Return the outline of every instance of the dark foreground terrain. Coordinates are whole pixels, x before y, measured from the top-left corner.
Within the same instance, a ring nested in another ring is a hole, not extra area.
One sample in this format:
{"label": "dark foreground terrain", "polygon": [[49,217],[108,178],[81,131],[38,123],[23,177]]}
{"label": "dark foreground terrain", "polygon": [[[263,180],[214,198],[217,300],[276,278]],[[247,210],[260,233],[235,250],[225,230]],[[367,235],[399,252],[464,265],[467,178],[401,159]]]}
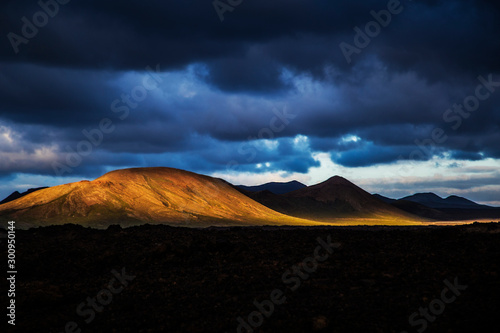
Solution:
{"label": "dark foreground terrain", "polygon": [[[500,325],[500,225],[491,223],[456,227],[359,227],[313,228],[230,228],[190,229],[161,226],[146,226],[123,229],[113,226],[106,230],[96,230],[75,226],[48,227],[17,232],[17,314],[15,332],[95,332],[237,332],[239,317],[255,326],[254,332],[421,332],[495,332]],[[328,243],[328,238],[342,246],[332,248],[330,253],[316,241],[318,237]],[[2,258],[6,258],[6,239],[1,237]],[[7,303],[5,288],[0,297],[4,311]],[[260,312],[253,301],[262,304]],[[303,261],[307,266],[298,268]]]}

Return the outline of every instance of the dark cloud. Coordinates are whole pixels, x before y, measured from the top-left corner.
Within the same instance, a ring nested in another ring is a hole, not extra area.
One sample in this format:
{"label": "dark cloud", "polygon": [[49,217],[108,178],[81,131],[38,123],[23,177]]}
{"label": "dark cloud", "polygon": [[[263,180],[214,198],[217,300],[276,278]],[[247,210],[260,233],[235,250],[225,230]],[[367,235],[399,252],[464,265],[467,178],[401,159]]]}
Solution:
{"label": "dark cloud", "polygon": [[[17,173],[53,175],[53,162],[63,163],[82,141],[91,140],[85,133],[94,133],[103,119],[110,119],[114,128],[91,146],[93,152],[72,169],[71,175],[96,176],[109,167],[167,165],[205,173],[226,170],[231,161],[237,162],[237,171],[257,173],[279,171],[305,173],[320,163],[311,156],[313,152],[329,152],[334,162],[347,167],[357,167],[391,163],[411,157],[422,145],[432,148],[430,154],[415,155],[426,161],[435,155],[471,161],[500,157],[500,93],[495,90],[471,115],[447,114],[448,109],[475,94],[479,76],[500,82],[500,67],[497,59],[500,49],[500,5],[493,1],[400,1],[404,9],[348,63],[338,45],[342,42],[354,44],[355,26],[364,29],[366,23],[374,19],[369,12],[387,9],[387,1],[307,1],[303,0],[245,1],[220,21],[211,1],[149,1],[139,4],[135,1],[72,1],[59,7],[59,12],[15,53],[9,40],[8,33],[22,34],[22,16],[31,19],[40,8],[36,1],[3,1],[0,5],[0,29],[4,35],[0,49],[0,174],[5,176]],[[143,88],[148,66],[159,69],[144,100],[127,105],[126,98]],[[446,138],[438,142],[431,142],[435,129],[441,129]],[[293,141],[300,135],[309,137],[307,144],[301,146]]]}
{"label": "dark cloud", "polygon": [[472,153],[461,151],[457,151],[459,152],[453,152],[451,155],[452,158],[459,160],[469,160],[474,161],[481,160],[485,157],[479,153]]}
{"label": "dark cloud", "polygon": [[[338,45],[341,41],[353,43],[355,25],[363,28],[366,23],[374,19],[369,12],[387,9],[387,1],[340,2],[322,1],[254,1],[240,5],[232,12],[226,12],[224,23],[219,21],[211,1],[182,1],[172,2],[152,1],[140,3],[122,0],[119,7],[112,1],[73,1],[59,8],[59,13],[25,45],[20,45],[20,54],[15,54],[7,38],[2,39],[0,58],[10,62],[22,61],[69,67],[101,69],[141,69],[148,64],[161,62],[165,69],[181,68],[193,62],[203,62],[214,68],[212,81],[224,89],[262,89],[267,81],[281,87],[279,67],[282,66],[323,76],[323,66],[329,64],[348,73],[351,66],[347,64]],[[444,75],[452,77],[463,71],[474,74],[486,71],[498,71],[499,67],[494,55],[499,53],[500,43],[496,37],[499,31],[498,4],[484,1],[401,1],[403,12],[393,16],[390,24],[362,51],[358,61],[375,54],[386,66],[402,71],[412,70],[439,82]],[[23,15],[31,19],[40,8],[32,1],[2,2],[1,31],[20,33]],[[252,65],[256,72],[266,71],[262,82],[256,82],[247,65]],[[233,75],[236,66],[242,73],[241,77]],[[227,67],[220,66],[222,61],[227,61]]]}

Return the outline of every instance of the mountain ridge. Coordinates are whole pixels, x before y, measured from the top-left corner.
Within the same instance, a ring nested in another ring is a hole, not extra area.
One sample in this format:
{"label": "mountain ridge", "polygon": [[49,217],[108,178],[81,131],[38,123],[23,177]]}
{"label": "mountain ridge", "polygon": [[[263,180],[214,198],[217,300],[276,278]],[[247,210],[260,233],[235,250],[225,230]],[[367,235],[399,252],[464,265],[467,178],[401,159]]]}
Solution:
{"label": "mountain ridge", "polygon": [[236,185],[236,187],[245,191],[252,192],[258,192],[262,191],[267,190],[275,194],[283,194],[288,193],[295,190],[306,187],[306,185],[295,180],[287,182],[270,182],[259,185],[251,186],[240,185]]}
{"label": "mountain ridge", "polygon": [[445,198],[443,198],[434,193],[430,192],[423,193],[416,193],[412,195],[401,198],[400,200],[412,201],[418,203],[423,204],[431,208],[452,208],[459,209],[457,208],[482,209],[492,208],[494,207],[479,204],[463,197],[460,197],[455,195],[451,195]]}

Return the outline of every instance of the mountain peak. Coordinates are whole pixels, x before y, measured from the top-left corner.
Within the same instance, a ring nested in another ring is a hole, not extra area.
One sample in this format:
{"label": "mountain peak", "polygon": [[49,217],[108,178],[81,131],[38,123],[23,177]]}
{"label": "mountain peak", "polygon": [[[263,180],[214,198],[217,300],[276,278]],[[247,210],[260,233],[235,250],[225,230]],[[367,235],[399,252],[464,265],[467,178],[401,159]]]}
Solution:
{"label": "mountain peak", "polygon": [[403,200],[408,200],[412,201],[409,199],[424,200],[443,200],[443,198],[432,192],[424,192],[422,193],[416,193],[412,195],[402,198],[400,199]]}
{"label": "mountain peak", "polygon": [[320,184],[327,185],[348,185],[357,186],[345,178],[337,175],[331,177],[325,181],[317,185],[322,185]]}
{"label": "mountain peak", "polygon": [[312,209],[319,209],[322,207],[335,216],[364,217],[384,216],[393,218],[396,217],[403,219],[414,218],[409,216],[404,212],[388,204],[381,201],[350,181],[340,176],[336,175],[321,183],[314,185],[292,192],[286,195],[295,198],[306,198],[311,202],[315,202],[316,206]]}
{"label": "mountain peak", "polygon": [[430,197],[438,198],[442,199],[443,198],[438,195],[432,192],[425,192],[423,193],[419,193],[417,194],[424,195]]}
{"label": "mountain peak", "polygon": [[131,168],[114,170],[106,173],[100,177],[95,180],[105,180],[117,178],[124,178],[129,177],[135,175],[157,175],[167,173],[173,173],[192,174],[191,172],[178,169],[171,168],[165,167],[144,167],[140,168]]}
{"label": "mountain peak", "polygon": [[294,192],[300,192],[304,193],[312,191],[318,191],[331,193],[335,193],[339,191],[345,191],[346,189],[350,189],[355,191],[359,193],[360,192],[366,192],[360,188],[356,185],[347,179],[337,175],[335,175],[324,181],[320,183],[299,190]]}

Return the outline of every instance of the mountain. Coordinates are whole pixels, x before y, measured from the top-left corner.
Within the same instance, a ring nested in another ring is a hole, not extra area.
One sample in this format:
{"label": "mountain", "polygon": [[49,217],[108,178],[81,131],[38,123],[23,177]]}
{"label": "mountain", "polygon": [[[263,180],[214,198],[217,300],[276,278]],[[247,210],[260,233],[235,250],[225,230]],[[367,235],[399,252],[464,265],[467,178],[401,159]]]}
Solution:
{"label": "mountain", "polygon": [[444,199],[433,193],[418,193],[397,200],[374,194],[373,196],[391,204],[393,206],[409,213],[424,218],[442,221],[470,220],[479,219],[496,219],[500,218],[500,208],[485,205],[481,205],[462,197],[452,195]]}
{"label": "mountain", "polygon": [[22,193],[21,193],[17,191],[14,192],[7,197],[1,201],[0,200],[0,205],[17,199],[22,197],[35,191],[47,188],[48,187],[40,187],[38,188],[32,188]]}
{"label": "mountain", "polygon": [[252,200],[238,191],[230,184],[222,180],[177,169],[159,168],[137,168],[112,171],[92,181],[82,181],[43,189],[29,194],[16,200],[0,205],[0,222],[11,220],[36,225],[73,223],[96,227],[105,227],[110,224],[132,225],[146,223],[166,223],[174,225],[199,226],[220,225],[255,225],[272,224],[291,225],[295,224],[314,225],[318,223],[287,216],[274,211]]}
{"label": "mountain", "polygon": [[433,193],[418,193],[399,199],[419,203],[431,208],[435,208],[440,209],[444,208],[457,209],[481,209],[494,208],[492,207],[478,204],[472,201],[462,197],[452,195],[444,199]]}
{"label": "mountain", "polygon": [[268,207],[281,213],[297,217],[321,221],[334,221],[340,218],[353,218],[380,219],[388,221],[393,221],[397,219],[404,221],[416,221],[417,217],[392,206],[374,197],[370,194],[346,179],[339,176],[335,176],[321,183],[300,189],[281,195],[274,194],[269,191],[263,191],[249,194],[250,197]]}
{"label": "mountain", "polygon": [[249,192],[270,191],[271,193],[278,194],[283,194],[287,193],[303,188],[308,187],[300,182],[294,180],[289,182],[271,182],[260,185],[254,186],[237,185],[238,188]]}

